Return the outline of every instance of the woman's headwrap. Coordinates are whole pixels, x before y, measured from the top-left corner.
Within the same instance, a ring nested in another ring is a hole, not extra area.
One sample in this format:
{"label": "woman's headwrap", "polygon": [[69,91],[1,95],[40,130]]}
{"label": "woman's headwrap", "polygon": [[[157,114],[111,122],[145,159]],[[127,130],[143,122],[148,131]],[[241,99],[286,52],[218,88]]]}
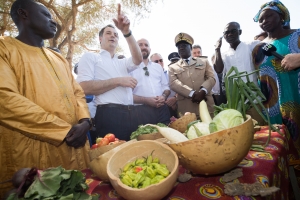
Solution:
{"label": "woman's headwrap", "polygon": [[283,26],[289,26],[290,20],[290,15],[288,9],[278,0],[274,0],[269,2],[268,2],[262,5],[259,11],[255,16],[254,18],[253,18],[255,22],[258,22],[261,12],[267,9],[269,9],[273,10],[277,12],[283,16]]}

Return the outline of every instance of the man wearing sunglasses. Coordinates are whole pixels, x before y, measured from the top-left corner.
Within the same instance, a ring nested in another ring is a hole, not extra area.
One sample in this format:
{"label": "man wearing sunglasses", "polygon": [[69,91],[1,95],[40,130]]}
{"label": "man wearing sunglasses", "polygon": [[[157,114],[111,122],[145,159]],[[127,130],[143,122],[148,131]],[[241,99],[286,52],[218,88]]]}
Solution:
{"label": "man wearing sunglasses", "polygon": [[137,80],[137,84],[135,88],[133,88],[133,98],[135,105],[136,103],[139,124],[145,124],[150,123],[155,124],[160,123],[169,124],[170,120],[170,115],[169,110],[166,104],[166,100],[170,94],[170,88],[169,90],[168,82],[165,76],[163,69],[159,63],[163,62],[161,57],[153,62],[149,58],[151,50],[149,42],[145,39],[141,39],[137,41],[137,42],[143,57],[143,61],[140,65],[138,69],[131,72],[130,74],[133,78]]}
{"label": "man wearing sunglasses", "polygon": [[[240,25],[236,22],[231,22],[226,25],[224,30],[223,35],[217,42],[215,46],[215,54],[216,56],[214,64],[214,68],[217,73],[223,73],[223,77],[229,69],[233,66],[237,67],[240,72],[245,71],[250,72],[255,70],[252,60],[252,49],[261,41],[244,42],[240,41],[240,35],[242,34],[242,30],[240,29]],[[230,48],[226,51],[221,54],[222,39],[223,37],[230,46]],[[257,77],[253,74],[250,78],[251,81],[257,81]]]}
{"label": "man wearing sunglasses", "polygon": [[175,91],[178,95],[177,99],[178,107],[178,111],[182,114],[189,112],[196,113],[197,116],[199,116],[199,103],[203,100],[207,100],[208,109],[212,117],[213,115],[214,107],[214,101],[211,92],[212,87],[215,85],[216,81],[214,75],[213,70],[207,59],[203,58],[196,57],[192,57],[191,53],[194,40],[191,36],[185,33],[179,33],[175,38],[175,44],[178,50],[179,55],[181,58],[178,62],[173,64],[169,66],[169,80],[170,88]]}
{"label": "man wearing sunglasses", "polygon": [[[173,116],[177,118],[177,101],[175,95],[177,94],[172,90],[169,91],[171,92],[170,94],[166,101],[166,103],[168,107],[170,114],[170,116]],[[160,64],[160,65],[164,71],[164,73],[168,83],[169,83],[168,70],[165,70],[164,66],[164,62],[162,57],[159,53],[155,53],[151,55],[150,60],[153,62]],[[178,56],[179,58],[179,55]]]}

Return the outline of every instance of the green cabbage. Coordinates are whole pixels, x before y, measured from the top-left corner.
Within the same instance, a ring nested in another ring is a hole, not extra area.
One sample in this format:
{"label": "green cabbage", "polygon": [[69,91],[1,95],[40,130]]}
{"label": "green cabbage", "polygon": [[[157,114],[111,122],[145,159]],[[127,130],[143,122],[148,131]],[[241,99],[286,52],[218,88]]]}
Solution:
{"label": "green cabbage", "polygon": [[189,127],[189,128],[187,132],[187,136],[189,140],[194,139],[199,137],[202,136],[210,134],[209,128],[209,124],[202,122],[198,122],[193,124]]}
{"label": "green cabbage", "polygon": [[217,114],[213,119],[209,126],[210,133],[234,127],[239,125],[243,123],[244,121],[244,119],[242,115],[239,111],[232,109],[226,109]]}

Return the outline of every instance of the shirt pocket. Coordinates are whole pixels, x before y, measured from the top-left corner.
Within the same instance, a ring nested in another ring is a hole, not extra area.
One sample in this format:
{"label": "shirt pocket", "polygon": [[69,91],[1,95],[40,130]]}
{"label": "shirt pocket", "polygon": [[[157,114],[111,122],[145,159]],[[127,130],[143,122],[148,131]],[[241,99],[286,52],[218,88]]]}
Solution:
{"label": "shirt pocket", "polygon": [[199,70],[197,69],[202,70],[204,69],[205,71],[206,65],[197,65],[199,66],[195,66],[195,70]]}
{"label": "shirt pocket", "polygon": [[185,75],[185,69],[181,68],[177,68],[179,69],[174,70],[174,74],[177,78],[178,79],[179,79],[185,76],[184,73]]}

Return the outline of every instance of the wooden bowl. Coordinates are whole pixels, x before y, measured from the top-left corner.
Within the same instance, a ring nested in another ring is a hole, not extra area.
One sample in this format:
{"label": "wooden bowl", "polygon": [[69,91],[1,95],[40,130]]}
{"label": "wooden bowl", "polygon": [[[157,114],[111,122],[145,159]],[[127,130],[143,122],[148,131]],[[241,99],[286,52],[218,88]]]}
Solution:
{"label": "wooden bowl", "polygon": [[[164,144],[160,142],[153,140],[143,140],[131,144],[123,148],[112,156],[108,162],[107,167],[107,171],[110,181],[112,185],[119,195],[126,199],[131,200],[143,199],[144,200],[156,200],[161,199],[169,193],[173,187],[177,179],[178,175],[178,158],[175,152],[171,148]],[[161,164],[166,164],[168,169],[170,173],[164,180],[156,184],[140,189],[132,188],[122,183],[119,177],[120,173],[120,169],[123,169],[126,164],[135,160],[139,158],[146,157],[151,154],[153,150],[153,157],[159,158]]]}
{"label": "wooden bowl", "polygon": [[201,174],[210,175],[222,173],[232,169],[238,165],[243,159],[247,154],[252,144],[253,139],[254,135],[254,129],[251,117],[247,114],[247,120],[242,124],[238,126],[228,129],[216,132],[209,135],[197,138],[183,142],[174,144],[168,144],[177,154],[179,159],[179,163],[187,169],[196,174]]}
{"label": "wooden bowl", "polygon": [[143,140],[155,140],[160,138],[164,138],[158,131],[157,133],[153,133],[138,135],[137,138],[138,141]]}
{"label": "wooden bowl", "polygon": [[170,124],[169,127],[170,127],[177,130],[182,133],[184,133],[186,131],[187,127],[188,124],[193,121],[197,120],[196,114],[194,113],[189,113],[191,114],[187,114],[181,117],[175,121]]}
{"label": "wooden bowl", "polygon": [[103,181],[105,182],[109,182],[109,180],[107,172],[107,164],[112,155],[126,146],[130,145],[132,143],[137,142],[137,140],[129,140],[131,141],[121,143],[120,145],[104,153],[91,161],[89,165],[90,168],[95,175]]}
{"label": "wooden bowl", "polygon": [[88,153],[89,155],[90,161],[91,161],[99,156],[103,154],[120,145],[126,142],[127,141],[119,141],[119,142],[114,144],[102,146],[99,147],[94,149],[90,149]]}

